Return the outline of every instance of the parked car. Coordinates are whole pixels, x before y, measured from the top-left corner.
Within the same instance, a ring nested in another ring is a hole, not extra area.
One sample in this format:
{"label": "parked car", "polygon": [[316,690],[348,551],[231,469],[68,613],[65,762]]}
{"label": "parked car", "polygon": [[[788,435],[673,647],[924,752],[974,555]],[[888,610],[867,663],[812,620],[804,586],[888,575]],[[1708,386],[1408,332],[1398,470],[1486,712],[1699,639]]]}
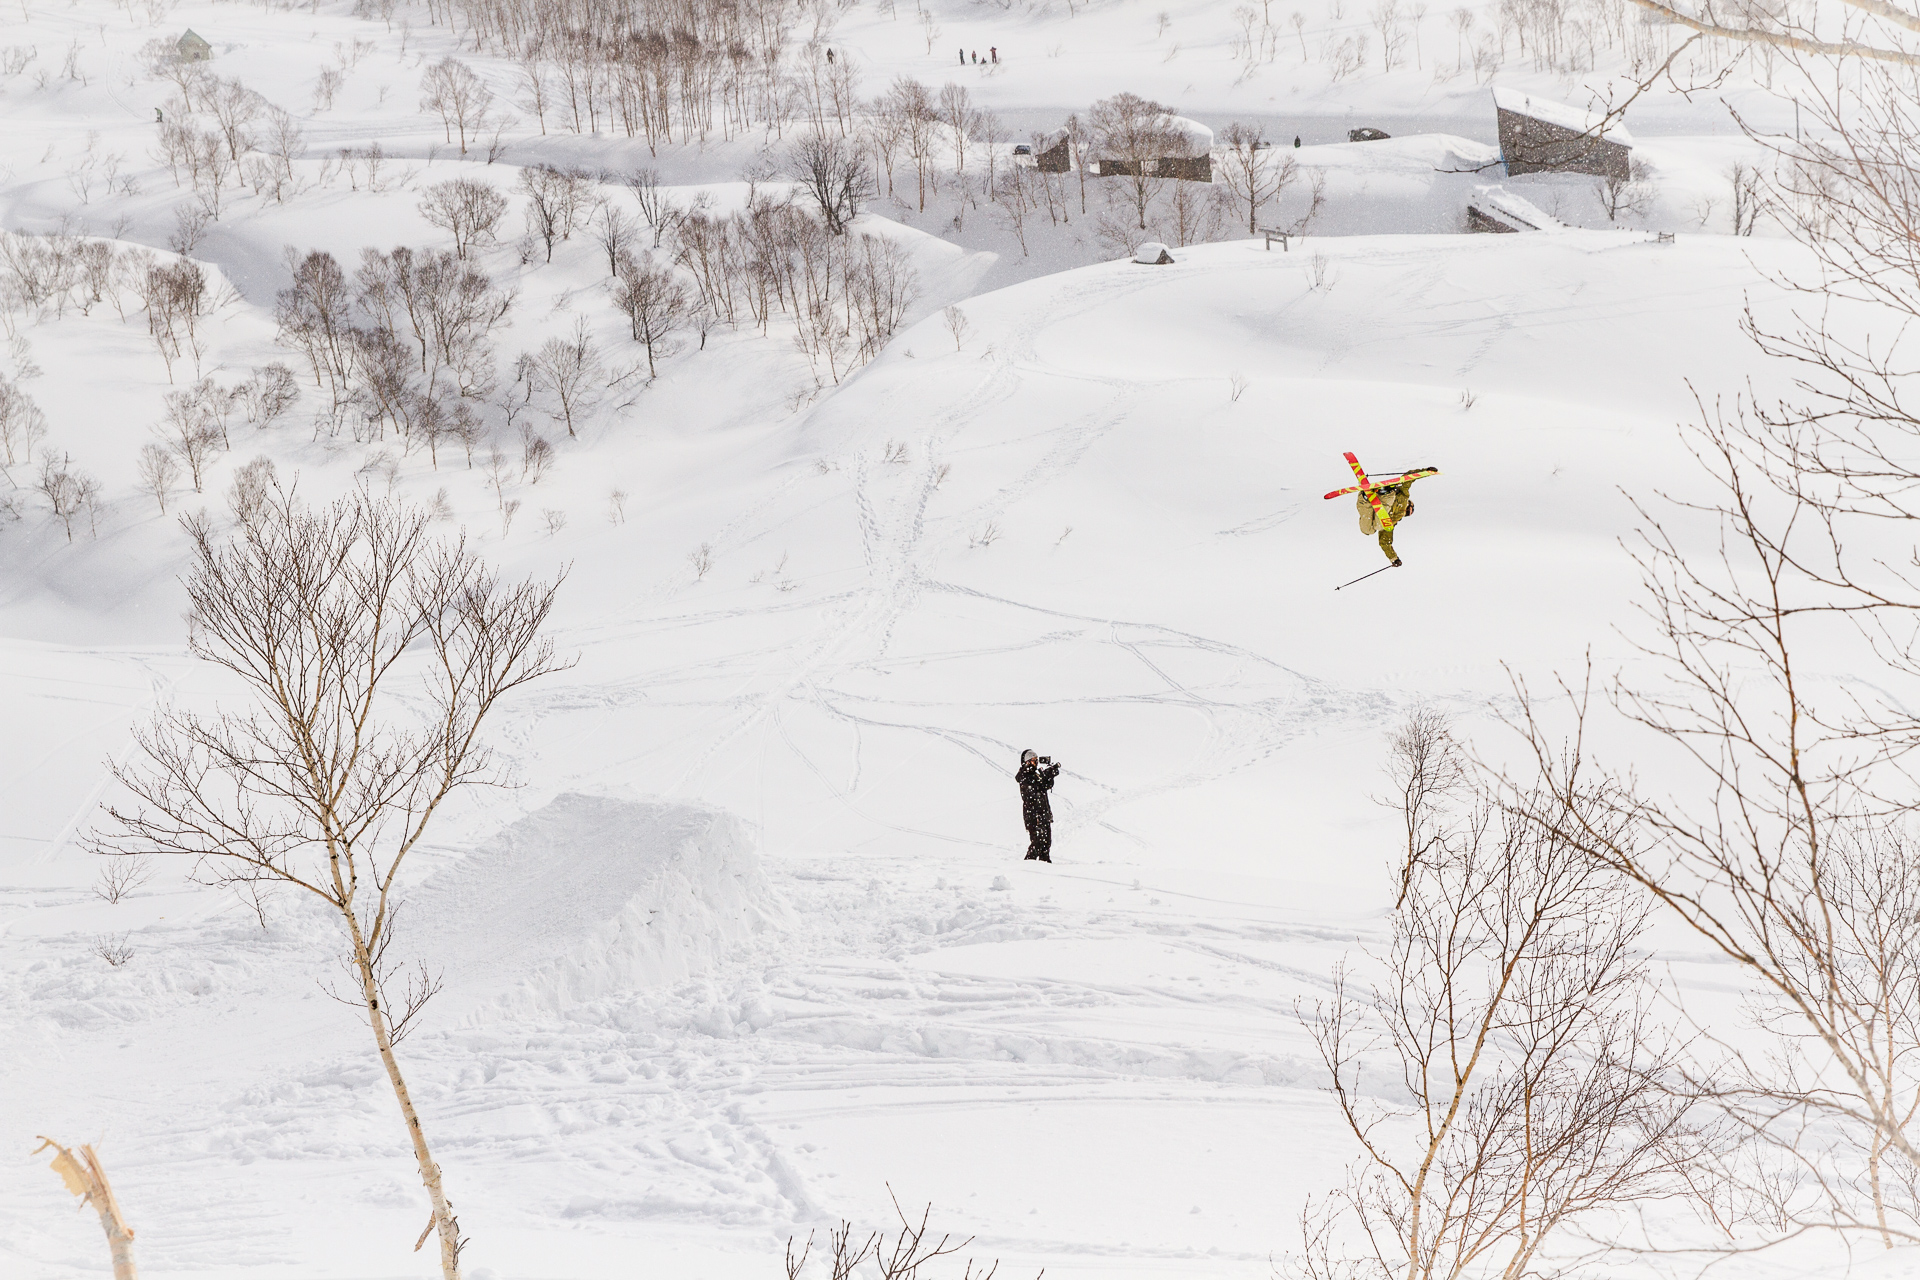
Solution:
{"label": "parked car", "polygon": [[1013,163],[1017,166],[1036,167],[1036,161],[1030,144],[1016,144],[1013,149]]}

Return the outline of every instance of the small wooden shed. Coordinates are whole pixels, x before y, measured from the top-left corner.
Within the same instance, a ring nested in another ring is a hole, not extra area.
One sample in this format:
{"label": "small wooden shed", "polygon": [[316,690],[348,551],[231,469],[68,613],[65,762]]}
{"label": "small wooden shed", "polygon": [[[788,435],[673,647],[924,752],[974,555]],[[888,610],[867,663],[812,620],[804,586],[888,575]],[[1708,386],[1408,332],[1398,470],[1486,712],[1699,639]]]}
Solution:
{"label": "small wooden shed", "polygon": [[1502,155],[1509,177],[1538,172],[1584,173],[1624,182],[1630,175],[1632,139],[1619,121],[1511,89],[1497,87],[1492,90]]}
{"label": "small wooden shed", "polygon": [[202,62],[209,61],[213,54],[213,48],[211,44],[189,28],[176,43],[176,55],[179,60],[185,62]]}

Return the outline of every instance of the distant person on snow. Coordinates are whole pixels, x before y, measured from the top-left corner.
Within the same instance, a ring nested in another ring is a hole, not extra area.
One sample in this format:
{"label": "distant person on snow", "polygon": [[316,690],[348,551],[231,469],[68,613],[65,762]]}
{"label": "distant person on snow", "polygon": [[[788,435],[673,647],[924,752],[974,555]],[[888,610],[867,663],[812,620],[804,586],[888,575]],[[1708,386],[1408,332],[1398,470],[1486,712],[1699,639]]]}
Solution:
{"label": "distant person on snow", "polygon": [[[1377,534],[1379,545],[1393,567],[1400,567],[1402,562],[1395,552],[1393,541],[1393,527],[1414,513],[1415,507],[1410,495],[1411,484],[1423,476],[1410,474],[1403,481],[1371,491],[1380,500],[1378,513],[1366,490],[1357,494],[1357,507],[1361,532],[1366,535]],[[1414,472],[1432,472],[1432,467],[1417,467]],[[1385,524],[1378,518],[1381,513],[1386,516]]]}
{"label": "distant person on snow", "polygon": [[959,51],[959,63],[963,66],[967,65],[967,52],[963,47]]}
{"label": "distant person on snow", "polygon": [[991,64],[998,64],[997,47],[991,47],[990,52]]}
{"label": "distant person on snow", "polygon": [[1052,815],[1048,795],[1062,766],[1046,757],[1039,757],[1031,748],[1022,752],[1021,763],[1015,777],[1021,793],[1024,822],[1030,837],[1030,846],[1025,859],[1050,862],[1051,830]]}

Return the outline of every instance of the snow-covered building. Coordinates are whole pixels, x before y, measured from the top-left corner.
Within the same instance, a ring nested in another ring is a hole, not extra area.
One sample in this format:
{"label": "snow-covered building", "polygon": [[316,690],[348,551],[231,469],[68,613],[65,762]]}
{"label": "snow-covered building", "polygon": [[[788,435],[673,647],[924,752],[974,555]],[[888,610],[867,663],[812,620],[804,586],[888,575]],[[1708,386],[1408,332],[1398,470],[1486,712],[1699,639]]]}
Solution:
{"label": "snow-covered building", "polygon": [[1585,173],[1624,182],[1629,176],[1633,140],[1621,123],[1601,115],[1511,89],[1497,87],[1492,90],[1502,154],[1508,176],[1540,172]]}
{"label": "snow-covered building", "polygon": [[[1169,115],[1160,118],[1160,130],[1165,136],[1165,153],[1148,161],[1153,176],[1211,183],[1211,152],[1215,137],[1209,127],[1188,118]],[[1087,160],[1089,173],[1099,176],[1131,176],[1139,166],[1134,159],[1103,154],[1097,149]]]}
{"label": "snow-covered building", "polygon": [[189,28],[176,43],[176,56],[182,62],[205,62],[211,59],[214,49],[209,42]]}
{"label": "snow-covered building", "polygon": [[1042,172],[1055,173],[1066,173],[1072,170],[1071,139],[1067,129],[1057,129],[1050,133],[1036,138],[1033,156],[1035,167]]}

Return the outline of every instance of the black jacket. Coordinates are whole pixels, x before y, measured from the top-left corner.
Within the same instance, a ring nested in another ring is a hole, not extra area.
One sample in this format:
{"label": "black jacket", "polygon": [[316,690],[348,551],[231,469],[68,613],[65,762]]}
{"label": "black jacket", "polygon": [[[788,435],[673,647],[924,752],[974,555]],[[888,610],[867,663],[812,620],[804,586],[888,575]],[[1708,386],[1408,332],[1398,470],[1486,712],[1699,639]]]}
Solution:
{"label": "black jacket", "polygon": [[1061,768],[1057,763],[1042,767],[1034,760],[1022,764],[1014,777],[1022,796],[1023,817],[1027,824],[1042,823],[1051,824],[1052,817],[1048,794]]}

